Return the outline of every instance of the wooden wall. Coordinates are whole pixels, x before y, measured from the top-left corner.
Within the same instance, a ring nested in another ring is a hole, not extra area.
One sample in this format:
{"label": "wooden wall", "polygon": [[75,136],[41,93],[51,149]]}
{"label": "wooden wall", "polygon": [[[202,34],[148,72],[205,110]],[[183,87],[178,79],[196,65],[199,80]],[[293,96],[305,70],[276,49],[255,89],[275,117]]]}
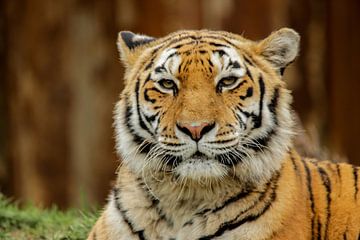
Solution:
{"label": "wooden wall", "polygon": [[294,106],[311,138],[312,146],[322,145],[326,151],[337,153],[348,158],[350,162],[360,165],[360,150],[358,137],[360,133],[360,111],[359,102],[360,78],[356,71],[360,63],[360,31],[357,25],[360,21],[360,2],[355,0],[301,0],[297,1],[285,0],[221,0],[151,0],[120,0],[98,1],[68,0],[56,1],[34,0],[0,1],[0,191],[20,199],[33,201],[46,206],[55,203],[63,207],[104,202],[118,162],[114,152],[112,121],[112,109],[122,88],[122,67],[119,62],[115,42],[118,31],[126,29],[159,37],[174,30],[208,28],[232,31],[253,39],[261,39],[274,30],[284,26],[294,27],[302,36],[300,56],[294,65],[288,69],[285,76],[295,96]]}

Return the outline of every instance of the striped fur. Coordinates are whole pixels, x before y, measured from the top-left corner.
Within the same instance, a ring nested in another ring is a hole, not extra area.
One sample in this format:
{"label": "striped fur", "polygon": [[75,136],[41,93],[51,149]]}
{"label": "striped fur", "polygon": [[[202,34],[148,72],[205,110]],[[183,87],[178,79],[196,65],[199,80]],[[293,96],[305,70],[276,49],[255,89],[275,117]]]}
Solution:
{"label": "striped fur", "polygon": [[[126,67],[125,78],[125,88],[115,109],[116,149],[123,160],[118,172],[117,182],[109,196],[109,202],[89,235],[89,239],[298,239],[360,239],[360,169],[351,165],[317,161],[300,157],[292,147],[293,121],[290,104],[292,98],[282,78],[285,67],[293,61],[298,51],[299,35],[291,29],[281,29],[260,42],[254,42],[237,35],[225,32],[203,30],[199,31],[180,31],[158,39],[126,32],[120,32],[118,42],[121,58]],[[194,136],[191,126],[206,126]]]}

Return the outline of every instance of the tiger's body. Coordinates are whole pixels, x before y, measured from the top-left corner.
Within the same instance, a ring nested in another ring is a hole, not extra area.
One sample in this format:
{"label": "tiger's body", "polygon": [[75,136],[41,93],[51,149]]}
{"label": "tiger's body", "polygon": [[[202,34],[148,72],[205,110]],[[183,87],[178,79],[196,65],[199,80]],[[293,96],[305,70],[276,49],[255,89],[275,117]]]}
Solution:
{"label": "tiger's body", "polygon": [[115,111],[117,149],[123,160],[118,172],[117,181],[109,197],[109,202],[89,235],[89,239],[296,239],[360,239],[360,193],[359,168],[346,164],[337,164],[301,158],[292,147],[293,121],[290,105],[291,96],[282,79],[282,73],[286,66],[294,60],[298,52],[299,36],[291,29],[281,29],[260,42],[254,42],[228,32],[200,31],[180,31],[160,39],[124,32],[120,33],[118,43],[122,59],[126,66],[125,87]]}

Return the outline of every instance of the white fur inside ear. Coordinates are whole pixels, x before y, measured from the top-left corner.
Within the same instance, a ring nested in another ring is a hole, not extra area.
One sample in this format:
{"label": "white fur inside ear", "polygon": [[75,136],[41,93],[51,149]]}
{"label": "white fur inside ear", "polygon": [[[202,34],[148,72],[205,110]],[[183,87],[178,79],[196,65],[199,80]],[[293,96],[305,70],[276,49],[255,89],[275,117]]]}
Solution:
{"label": "white fur inside ear", "polygon": [[298,33],[291,29],[285,28],[277,31],[272,34],[267,38],[261,42],[261,55],[265,57],[269,61],[277,68],[284,68],[294,60],[298,54],[299,50],[300,37]]}

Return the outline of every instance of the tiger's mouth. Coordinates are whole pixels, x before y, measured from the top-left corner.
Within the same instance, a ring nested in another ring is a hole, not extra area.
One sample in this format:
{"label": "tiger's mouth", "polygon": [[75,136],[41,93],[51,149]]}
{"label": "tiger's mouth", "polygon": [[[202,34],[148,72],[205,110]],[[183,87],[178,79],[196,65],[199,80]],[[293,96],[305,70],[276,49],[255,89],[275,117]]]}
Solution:
{"label": "tiger's mouth", "polygon": [[229,168],[223,164],[218,160],[214,157],[210,157],[203,153],[198,151],[189,157],[178,162],[178,164],[173,168],[176,175],[183,178],[187,178],[195,180],[206,179],[213,179],[220,178],[224,176],[228,173]]}
{"label": "tiger's mouth", "polygon": [[191,159],[195,160],[199,160],[201,161],[209,159],[209,157],[205,155],[206,154],[199,152],[201,151],[197,151],[197,152],[193,154],[190,158]]}
{"label": "tiger's mouth", "polygon": [[165,161],[169,166],[176,167],[180,164],[186,162],[190,164],[193,163],[205,163],[210,161],[213,162],[217,162],[228,167],[231,167],[242,161],[242,158],[246,156],[245,155],[233,149],[233,150],[225,153],[219,154],[217,154],[213,156],[209,156],[204,153],[200,152],[199,150],[197,151],[189,157],[185,158],[177,156],[177,157],[173,156],[169,156],[167,157],[167,161]]}

